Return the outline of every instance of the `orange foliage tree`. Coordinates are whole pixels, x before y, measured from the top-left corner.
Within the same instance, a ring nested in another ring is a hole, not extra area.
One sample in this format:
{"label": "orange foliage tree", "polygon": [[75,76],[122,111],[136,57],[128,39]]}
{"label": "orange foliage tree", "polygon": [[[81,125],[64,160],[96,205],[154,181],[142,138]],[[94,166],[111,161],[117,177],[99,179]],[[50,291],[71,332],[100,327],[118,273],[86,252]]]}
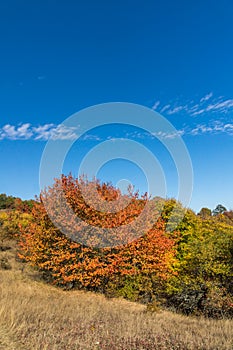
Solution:
{"label": "orange foliage tree", "polygon": [[33,219],[26,228],[22,226],[20,240],[20,257],[43,271],[47,271],[55,283],[63,285],[70,283],[78,288],[84,288],[102,291],[109,282],[121,277],[145,275],[161,280],[165,280],[174,273],[173,266],[175,259],[178,233],[167,233],[164,223],[159,214],[154,201],[152,201],[145,195],[139,198],[138,194],[131,191],[125,196],[110,184],[101,183],[97,180],[89,181],[83,177],[76,179],[71,176],[63,175],[60,179],[56,179],[54,185],[41,193],[40,200],[34,206],[32,210]]}

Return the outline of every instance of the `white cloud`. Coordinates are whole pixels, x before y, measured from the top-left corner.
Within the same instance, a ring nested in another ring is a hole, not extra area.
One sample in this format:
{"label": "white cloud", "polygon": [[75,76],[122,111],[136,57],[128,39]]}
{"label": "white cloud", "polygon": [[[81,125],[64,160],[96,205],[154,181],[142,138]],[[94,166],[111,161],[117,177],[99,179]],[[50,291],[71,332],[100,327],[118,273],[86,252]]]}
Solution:
{"label": "white cloud", "polygon": [[193,111],[190,111],[192,116],[195,116],[200,115],[206,113],[217,113],[215,112],[222,113],[227,113],[233,110],[233,99],[223,100],[222,97],[217,98],[217,99],[210,101],[210,98],[208,99],[208,103],[206,103],[207,100],[203,100],[205,101],[205,106],[204,104],[200,104],[199,108],[195,108],[197,109]]}
{"label": "white cloud", "polygon": [[147,132],[145,131],[141,132],[143,131],[133,131],[131,132],[127,132],[125,136],[127,138],[129,138],[144,139],[149,137],[147,136],[151,135]]}
{"label": "white cloud", "polygon": [[211,91],[210,93],[206,95],[200,99],[200,102],[204,102],[209,100],[213,95],[213,94]]}
{"label": "white cloud", "polygon": [[30,129],[31,124],[27,123],[26,123],[18,126],[17,127],[9,124],[4,125],[0,130],[0,138],[3,139],[5,138],[13,140],[18,139],[26,139],[30,138],[33,134],[31,130]]}
{"label": "white cloud", "polygon": [[162,114],[164,112],[172,106],[169,104],[165,105],[160,111]]}
{"label": "white cloud", "polygon": [[41,126],[35,127],[33,127],[33,131],[35,136],[35,140],[48,140],[51,136],[51,130],[56,126],[53,124],[46,124]]}
{"label": "white cloud", "polygon": [[151,134],[155,137],[161,138],[164,139],[172,139],[174,138],[183,136],[185,132],[184,130],[175,130],[177,131],[169,132],[160,131],[156,133]]}
{"label": "white cloud", "polygon": [[190,134],[195,136],[196,135],[204,134],[205,133],[209,133],[213,132],[213,128],[212,127],[208,127],[205,125],[198,125],[198,126],[191,130],[190,133]]}
{"label": "white cloud", "polygon": [[206,112],[206,109],[200,109],[198,110],[194,111],[196,112],[191,112],[191,115],[194,116],[202,114]]}
{"label": "white cloud", "polygon": [[233,111],[233,99],[225,99],[221,96],[216,98],[213,97],[213,93],[210,92],[195,102],[194,100],[186,101],[186,103],[177,105],[177,101],[173,103],[171,101],[170,103],[160,107],[159,112],[164,113],[168,115],[177,115],[181,112],[185,113],[189,116],[199,116],[206,113],[210,114],[217,113],[225,114],[229,112]]}
{"label": "white cloud", "polygon": [[50,124],[46,124],[35,127],[33,127],[30,123],[26,123],[21,125],[16,126],[8,124],[4,125],[0,130],[0,140],[6,139],[15,140],[41,140],[46,141],[50,139],[55,140],[72,140],[78,137],[76,133],[75,134],[76,127],[67,127],[62,124],[58,125]]}
{"label": "white cloud", "polygon": [[225,113],[230,112],[233,108],[233,100],[231,99],[228,100],[215,102],[210,103],[203,108],[197,109],[196,111],[192,112],[191,113],[192,116],[196,116],[201,114],[215,112],[221,113]]}
{"label": "white cloud", "polygon": [[183,110],[186,110],[187,106],[187,105],[183,106],[179,106],[175,107],[174,108],[167,111],[167,115],[168,114],[170,115],[175,114]]}
{"label": "white cloud", "polygon": [[31,124],[30,123],[26,123],[24,124],[23,124],[19,127],[17,129],[17,133],[19,137],[28,138],[32,136],[33,134],[31,130],[30,129]]}
{"label": "white cloud", "polygon": [[87,141],[101,141],[101,139],[98,135],[92,134],[87,134],[83,136],[82,139],[82,140]]}
{"label": "white cloud", "polygon": [[224,125],[224,129],[233,130],[233,124],[229,124],[231,123],[227,124]]}
{"label": "white cloud", "polygon": [[229,136],[233,136],[233,122],[232,124],[230,123],[225,124],[218,121],[216,121],[213,123],[208,125],[204,124],[200,124],[188,132],[188,134],[195,136],[197,135],[206,134],[222,134],[220,133],[231,135]]}
{"label": "white cloud", "polygon": [[199,104],[194,104],[194,105],[190,107],[189,105],[189,109],[187,106],[187,111],[190,113],[194,112],[198,110],[199,110],[200,107]]}
{"label": "white cloud", "polygon": [[[13,140],[39,140],[46,141],[50,139],[55,140],[74,140],[78,138],[77,132],[77,127],[67,127],[62,124],[58,125],[51,124],[47,124],[36,127],[32,127],[30,123],[26,123],[19,126],[15,126],[8,124],[4,125],[0,130],[0,140],[6,139]],[[217,121],[207,124],[199,124],[191,129],[186,126],[181,130],[176,130],[172,132],[160,131],[156,133],[151,134],[146,132],[142,132],[134,131],[136,132],[127,133],[123,139],[127,138],[144,139],[153,138],[153,137],[165,139],[170,139],[186,135],[197,136],[195,135],[214,134],[221,134],[219,133],[227,134],[233,136],[233,123],[223,123],[219,121]],[[101,141],[102,138],[96,135],[88,134],[81,138],[82,141]],[[106,138],[113,140],[116,138],[109,136]]]}
{"label": "white cloud", "polygon": [[54,140],[73,140],[77,138],[77,134],[75,133],[76,127],[68,127],[62,124],[59,125],[51,130],[51,139]]}
{"label": "white cloud", "polygon": [[153,110],[157,110],[158,106],[160,105],[160,101],[156,101],[153,106],[152,108]]}
{"label": "white cloud", "polygon": [[4,139],[4,137],[6,137],[12,139],[13,139],[16,137],[17,133],[17,130],[16,132],[15,126],[13,126],[9,124],[5,125],[2,129],[2,133],[1,133]]}
{"label": "white cloud", "polygon": [[[39,140],[46,141],[50,139],[55,140],[73,140],[77,139],[79,135],[77,133],[79,127],[69,127],[62,124],[57,125],[50,123],[33,127],[30,123],[23,123],[25,124],[13,125],[7,124],[0,128],[0,140],[6,139],[15,140]],[[174,103],[169,103],[163,106],[162,106],[160,101],[156,101],[151,109],[157,110],[161,113],[164,113],[168,115],[178,115],[182,112],[183,115],[185,113],[189,116],[201,116],[206,114],[204,113],[220,113],[225,114],[231,111],[233,112],[233,99],[224,99],[223,97],[213,98],[213,93],[210,92],[197,101],[193,100],[187,101],[183,104],[177,103],[177,99]],[[228,124],[222,125],[218,124],[209,126],[204,125],[198,125],[188,132],[191,135],[219,132],[232,133],[232,124],[229,124],[229,118],[228,120]],[[151,137],[149,135],[137,131],[125,136],[140,139]],[[82,141],[101,141],[100,136],[88,134],[82,137]],[[164,133],[161,137],[170,138],[180,135],[181,136],[187,133],[187,127],[184,127],[186,131],[180,130],[175,134]],[[43,76],[38,76],[38,80],[46,78]]]}
{"label": "white cloud", "polygon": [[233,101],[232,99],[228,99],[230,100],[227,100],[213,104],[210,104],[206,109],[207,111],[212,110],[223,110],[227,111],[228,109],[233,107]]}

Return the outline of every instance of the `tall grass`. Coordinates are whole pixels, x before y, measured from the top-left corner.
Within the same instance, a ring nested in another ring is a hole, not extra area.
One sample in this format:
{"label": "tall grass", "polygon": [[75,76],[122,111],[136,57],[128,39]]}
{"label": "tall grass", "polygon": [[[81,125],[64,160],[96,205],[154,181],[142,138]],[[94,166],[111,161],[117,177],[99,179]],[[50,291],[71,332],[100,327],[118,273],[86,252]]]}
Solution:
{"label": "tall grass", "polygon": [[202,318],[188,317],[165,311],[154,313],[148,312],[145,306],[120,299],[107,299],[103,296],[87,292],[73,291],[63,291],[45,284],[37,278],[36,273],[28,267],[16,261],[14,249],[0,252],[0,258],[4,257],[13,266],[11,270],[0,270],[0,349],[8,350],[12,349],[55,350],[160,350],[170,350],[174,349],[185,350],[216,350],[233,349],[233,320],[211,320]]}

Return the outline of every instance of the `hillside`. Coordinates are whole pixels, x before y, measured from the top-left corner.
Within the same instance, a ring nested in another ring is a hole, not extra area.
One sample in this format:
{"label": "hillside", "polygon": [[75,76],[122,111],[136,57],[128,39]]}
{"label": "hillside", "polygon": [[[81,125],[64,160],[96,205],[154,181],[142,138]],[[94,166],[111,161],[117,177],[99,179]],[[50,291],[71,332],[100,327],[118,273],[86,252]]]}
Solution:
{"label": "hillside", "polygon": [[213,320],[201,318],[181,316],[167,311],[151,312],[149,307],[121,299],[108,299],[101,295],[89,292],[73,291],[66,291],[47,285],[41,281],[38,273],[27,265],[20,262],[15,258],[15,241],[5,241],[1,246],[0,257],[1,261],[0,278],[1,283],[0,292],[0,349],[9,350],[17,349],[30,350],[54,349],[65,350],[109,350],[151,350],[158,349],[201,350],[232,349],[233,343],[233,320]]}

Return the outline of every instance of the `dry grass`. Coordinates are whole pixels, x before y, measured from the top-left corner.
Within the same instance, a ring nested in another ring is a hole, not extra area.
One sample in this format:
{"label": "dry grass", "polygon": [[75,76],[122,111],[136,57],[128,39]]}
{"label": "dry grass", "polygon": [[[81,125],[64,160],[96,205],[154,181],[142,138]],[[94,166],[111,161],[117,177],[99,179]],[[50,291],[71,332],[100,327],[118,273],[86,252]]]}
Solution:
{"label": "dry grass", "polygon": [[89,350],[165,350],[177,349],[182,350],[186,349],[201,350],[233,349],[233,320],[209,320],[201,318],[187,317],[164,311],[152,314],[147,312],[145,306],[123,300],[109,300],[100,295],[75,291],[62,291],[54,287],[49,286],[38,280],[33,275],[33,271],[27,266],[22,273],[22,265],[14,260],[14,250],[0,252],[0,257],[6,256],[12,266],[12,270],[0,270],[0,349],[7,350],[11,349],[56,350],[72,350],[76,349]]}

